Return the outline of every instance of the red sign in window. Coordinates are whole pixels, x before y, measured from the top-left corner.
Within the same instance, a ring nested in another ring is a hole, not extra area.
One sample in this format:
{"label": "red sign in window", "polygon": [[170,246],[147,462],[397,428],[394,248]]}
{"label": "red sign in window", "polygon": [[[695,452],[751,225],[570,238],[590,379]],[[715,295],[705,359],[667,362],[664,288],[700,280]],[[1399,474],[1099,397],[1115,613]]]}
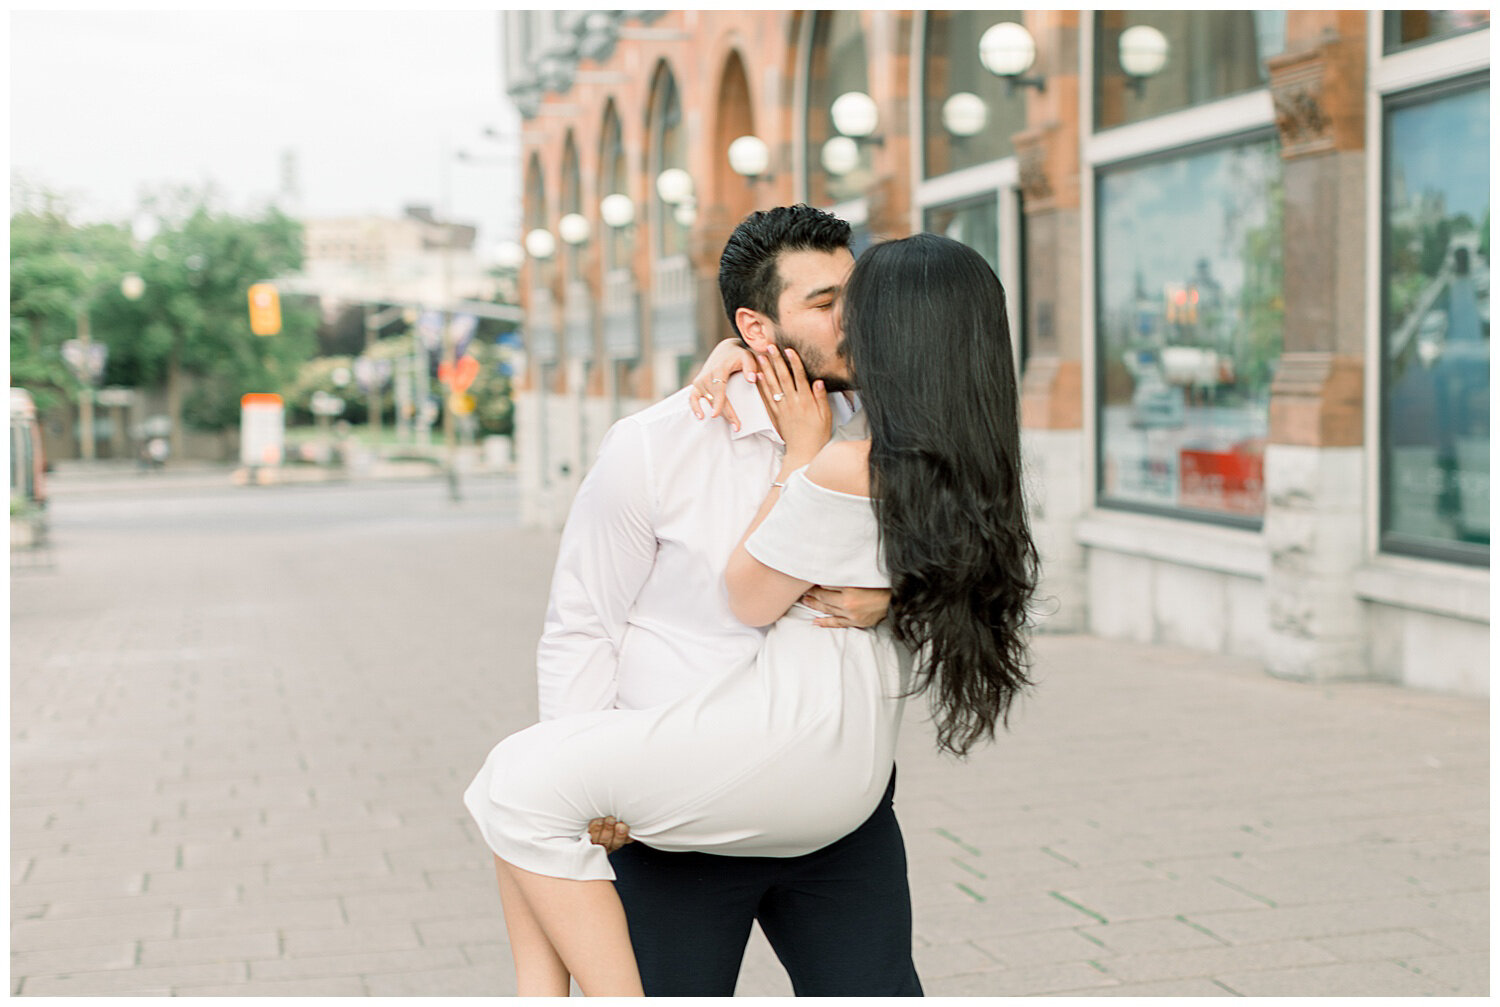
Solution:
{"label": "red sign in window", "polygon": [[1243,441],[1224,452],[1184,449],[1179,452],[1180,503],[1184,506],[1238,514],[1260,515],[1264,507],[1264,440]]}

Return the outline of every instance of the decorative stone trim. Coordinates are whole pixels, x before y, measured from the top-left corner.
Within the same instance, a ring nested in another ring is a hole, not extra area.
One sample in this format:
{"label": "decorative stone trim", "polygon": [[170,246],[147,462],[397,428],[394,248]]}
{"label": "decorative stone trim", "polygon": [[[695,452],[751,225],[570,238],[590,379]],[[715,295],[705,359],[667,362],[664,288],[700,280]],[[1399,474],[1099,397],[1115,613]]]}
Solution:
{"label": "decorative stone trim", "polygon": [[1041,210],[1051,203],[1054,191],[1048,176],[1046,143],[1048,130],[1043,127],[1024,131],[1015,135],[1013,141],[1017,159],[1019,183],[1028,211]]}
{"label": "decorative stone trim", "polygon": [[1365,72],[1364,37],[1338,33],[1359,22],[1340,18],[1340,29],[1326,28],[1317,43],[1298,51],[1285,53],[1268,60],[1271,93],[1283,158],[1291,159],[1338,150],[1362,150],[1365,146],[1363,133]]}
{"label": "decorative stone trim", "polygon": [[1082,367],[1080,361],[1048,357],[1031,357],[1028,362],[1021,389],[1021,416],[1023,429],[1038,429],[1069,430],[1082,428]]}
{"label": "decorative stone trim", "polygon": [[1364,360],[1360,357],[1342,356],[1325,351],[1283,353],[1271,390],[1269,439],[1272,443],[1318,447],[1345,447],[1362,445],[1363,439]]}

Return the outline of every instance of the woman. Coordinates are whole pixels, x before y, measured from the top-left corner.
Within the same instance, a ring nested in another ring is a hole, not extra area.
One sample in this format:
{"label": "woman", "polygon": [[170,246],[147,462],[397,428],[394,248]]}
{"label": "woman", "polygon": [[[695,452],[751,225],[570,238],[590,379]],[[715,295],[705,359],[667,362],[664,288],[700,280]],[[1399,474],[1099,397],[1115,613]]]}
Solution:
{"label": "woman", "polygon": [[[1014,696],[1028,684],[1023,629],[1038,567],[1022,504],[1016,382],[1001,285],[978,253],[950,239],[923,234],[873,247],[856,264],[840,303],[846,355],[868,418],[870,440],[830,442],[831,413],[821,381],[809,383],[795,354],[760,360],[757,386],[787,447],[779,474],[729,562],[725,579],[732,611],[749,625],[772,625],[756,662],[673,704],[649,710],[611,710],[542,722],[499,743],[464,797],[494,853],[521,995],[567,995],[570,974],[588,995],[630,995],[642,992],[606,853],[583,834],[589,820],[611,815],[629,823],[633,839],[665,849],[753,856],[793,856],[819,849],[857,827],[875,806],[889,779],[904,695],[930,689],[941,749],[962,755],[1004,720]],[[796,602],[815,583],[891,588],[891,615],[875,630],[816,628],[813,611]]]}

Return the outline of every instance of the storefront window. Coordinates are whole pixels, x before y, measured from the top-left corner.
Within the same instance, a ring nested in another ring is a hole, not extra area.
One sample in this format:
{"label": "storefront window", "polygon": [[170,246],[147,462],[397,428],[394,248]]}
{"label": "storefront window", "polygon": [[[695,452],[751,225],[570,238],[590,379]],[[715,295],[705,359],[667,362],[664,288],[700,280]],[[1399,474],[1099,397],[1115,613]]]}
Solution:
{"label": "storefront window", "polygon": [[979,252],[998,275],[999,271],[999,236],[997,195],[992,192],[978,198],[944,206],[930,208],[925,211],[924,229],[929,232],[943,235],[963,243]]}
{"label": "storefront window", "polygon": [[[1285,11],[1106,11],[1095,14],[1095,127],[1102,130],[1267,86],[1269,78],[1267,60],[1285,48]],[[1127,31],[1139,25],[1151,30],[1127,35]],[[1126,70],[1141,71],[1150,69],[1150,76],[1133,75]]]}
{"label": "storefront window", "polygon": [[1013,155],[1011,136],[1025,127],[1025,89],[1012,92],[1000,78],[987,71],[980,62],[978,44],[985,30],[998,22],[1021,22],[1022,11],[931,11],[926,15],[923,89],[924,135],[924,176],[932,177]]}
{"label": "storefront window", "polygon": [[1426,10],[1384,11],[1384,49],[1388,53],[1411,46],[1476,30],[1489,25],[1489,12],[1485,10],[1433,11]]}
{"label": "storefront window", "polygon": [[1263,514],[1263,455],[1268,429],[1270,384],[1281,354],[1283,320],[1281,163],[1275,140],[1257,138],[1100,171],[1098,179],[1097,281],[1099,481],[1102,502],[1131,509],[1199,515],[1254,526]]}
{"label": "storefront window", "polygon": [[1490,194],[1488,82],[1392,100],[1386,109],[1383,202],[1383,258],[1382,545],[1389,550],[1487,562],[1489,538],[1489,227]]}
{"label": "storefront window", "polygon": [[674,75],[664,65],[659,72],[653,103],[653,150],[650,199],[655,209],[654,218],[658,257],[663,258],[686,253],[690,226],[695,205],[690,197],[685,203],[669,204],[662,200],[656,188],[656,180],[662,171],[671,168],[687,169],[687,137],[682,118],[682,107]]}
{"label": "storefront window", "polygon": [[[835,99],[852,92],[868,95],[865,42],[860,10],[819,12],[814,19],[809,65],[805,150],[810,204],[823,206],[863,196],[872,179],[873,162],[869,144],[854,143],[855,156],[844,164],[833,152],[825,159],[825,148],[829,141],[842,136],[833,124],[832,106]],[[835,162],[836,172],[825,166],[825,161]]]}
{"label": "storefront window", "polygon": [[[999,193],[992,191],[983,195],[962,201],[929,208],[924,213],[924,230],[960,241],[979,252],[997,276],[1001,276],[1000,253]],[[1011,323],[1011,338],[1017,344],[1020,361],[1025,362],[1027,348],[1019,321],[1019,291],[1007,287],[1006,293]],[[1017,247],[1024,247],[1024,241],[1018,236]],[[1018,220],[1024,221],[1024,214],[1017,213]]]}

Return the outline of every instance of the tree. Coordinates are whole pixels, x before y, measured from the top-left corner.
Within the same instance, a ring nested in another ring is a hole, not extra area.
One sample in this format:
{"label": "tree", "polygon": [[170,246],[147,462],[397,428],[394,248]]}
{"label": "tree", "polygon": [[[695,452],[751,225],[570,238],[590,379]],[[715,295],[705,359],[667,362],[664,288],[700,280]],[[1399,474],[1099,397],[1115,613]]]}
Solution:
{"label": "tree", "polygon": [[141,251],[138,270],[145,282],[145,293],[138,302],[112,301],[121,324],[111,327],[111,332],[129,332],[129,337],[111,344],[111,377],[123,383],[145,385],[165,382],[174,453],[180,453],[183,424],[212,431],[237,425],[240,397],[247,392],[278,392],[295,380],[298,366],[315,352],[316,313],[293,298],[282,299],[282,333],[263,338],[251,334],[248,317],[248,287],[298,269],[302,261],[301,225],[272,207],[253,219],[234,216],[214,207],[210,193],[181,190],[149,205],[160,227]]}
{"label": "tree", "polygon": [[70,220],[70,207],[55,194],[39,189],[12,195],[20,209],[10,220],[10,316],[11,384],[28,389],[42,412],[76,398],[83,385],[62,360],[61,344],[77,335],[79,312],[88,312],[95,325],[95,336],[104,336],[109,325],[101,319],[110,296],[124,300],[119,293],[120,279],[135,266],[128,231],[112,224],[77,225]]}

